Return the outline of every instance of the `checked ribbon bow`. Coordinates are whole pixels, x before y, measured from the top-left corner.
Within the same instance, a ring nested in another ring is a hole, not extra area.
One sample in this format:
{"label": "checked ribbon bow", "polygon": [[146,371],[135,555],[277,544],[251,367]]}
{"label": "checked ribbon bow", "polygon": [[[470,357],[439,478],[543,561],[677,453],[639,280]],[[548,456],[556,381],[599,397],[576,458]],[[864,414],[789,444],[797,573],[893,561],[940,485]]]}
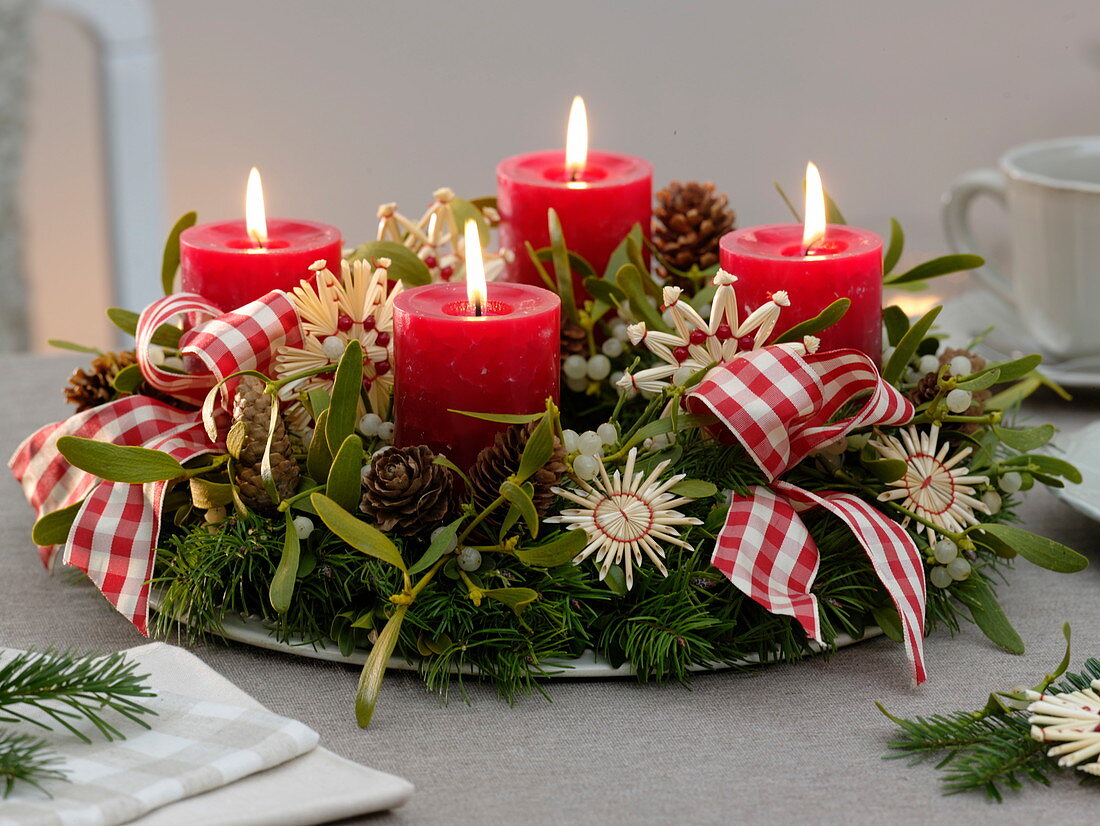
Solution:
{"label": "checked ribbon bow", "polygon": [[[734,494],[724,526],[717,539],[712,562],[740,590],[769,611],[794,617],[813,640],[822,641],[817,597],[811,591],[820,564],[820,552],[799,514],[819,506],[845,522],[866,554],[898,610],[914,678],[919,685],[926,677],[923,656],[925,589],[923,561],[909,533],[870,504],[853,494],[827,491],[810,492],[779,478],[814,451],[865,425],[901,425],[913,418],[914,406],[880,377],[874,363],[856,350],[836,350],[801,356],[779,345],[753,351],[714,368],[688,397],[688,406],[700,413],[709,410],[742,445],[769,480],[767,486],[754,486],[745,497]],[[863,406],[851,416],[834,418],[860,401]]]}
{"label": "checked ribbon bow", "polygon": [[[36,431],[22,443],[8,463],[38,516],[81,503],[63,549],[62,562],[84,570],[113,606],[143,633],[147,633],[149,580],[152,575],[163,501],[170,481],[132,484],[102,480],[69,464],[55,446],[61,436],[75,436],[116,444],[161,450],[182,463],[221,447],[206,435],[198,408],[185,410],[146,395],[132,395],[82,412]],[[146,382],[159,391],[197,407],[216,384],[240,370],[265,370],[276,347],[299,343],[301,335],[295,307],[284,292],[276,291],[225,315],[197,294],[175,294],[154,302],[140,316],[136,332],[136,356]],[[192,326],[181,338],[180,355],[199,366],[186,375],[164,369],[154,363],[151,352],[154,334],[160,326],[184,315]],[[51,567],[58,549],[54,546],[39,548],[43,562]],[[222,405],[228,404],[228,391],[223,384]]]}

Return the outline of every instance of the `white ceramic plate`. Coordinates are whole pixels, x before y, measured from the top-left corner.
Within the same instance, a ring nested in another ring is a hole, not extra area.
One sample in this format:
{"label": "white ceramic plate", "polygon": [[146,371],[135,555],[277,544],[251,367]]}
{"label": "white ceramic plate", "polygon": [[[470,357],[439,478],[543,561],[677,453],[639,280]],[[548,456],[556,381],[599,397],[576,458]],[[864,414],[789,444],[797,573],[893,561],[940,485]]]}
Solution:
{"label": "white ceramic plate", "polygon": [[[327,641],[327,647],[306,642],[297,637],[282,643],[269,632],[268,627],[259,619],[234,615],[226,617],[223,623],[223,632],[226,639],[264,649],[307,658],[357,665],[365,664],[369,650],[358,649],[347,657],[343,656],[334,642]],[[589,651],[573,661],[546,663],[546,677],[559,679],[625,677],[634,676],[634,667],[625,664],[618,667],[597,659],[593,652]],[[839,649],[883,634],[880,628],[870,627],[859,640],[844,634],[837,636],[836,644]],[[388,664],[389,669],[412,671],[417,669],[417,663],[393,656]],[[719,663],[712,666],[700,665],[692,666],[690,670],[697,672],[724,670],[733,666]],[[154,609],[159,605],[158,595],[154,593],[149,601]],[[752,657],[739,664],[746,665],[759,663],[759,658]],[[814,643],[813,653],[819,653],[825,648]],[[473,674],[473,669],[464,666],[460,673]]]}
{"label": "white ceramic plate", "polygon": [[1042,348],[1028,333],[1015,308],[985,290],[975,289],[944,301],[944,308],[936,322],[937,327],[948,334],[951,346],[962,347],[988,329],[993,327],[976,350],[988,359],[1005,360],[1020,354],[1041,353],[1045,356],[1040,370],[1052,380],[1065,387],[1100,389],[1100,356],[1066,360],[1044,353]]}
{"label": "white ceramic plate", "polygon": [[1068,505],[1083,514],[1100,522],[1100,422],[1096,422],[1066,437],[1059,437],[1059,446],[1063,451],[1062,458],[1073,464],[1081,471],[1083,479],[1081,484],[1051,489],[1053,494]]}

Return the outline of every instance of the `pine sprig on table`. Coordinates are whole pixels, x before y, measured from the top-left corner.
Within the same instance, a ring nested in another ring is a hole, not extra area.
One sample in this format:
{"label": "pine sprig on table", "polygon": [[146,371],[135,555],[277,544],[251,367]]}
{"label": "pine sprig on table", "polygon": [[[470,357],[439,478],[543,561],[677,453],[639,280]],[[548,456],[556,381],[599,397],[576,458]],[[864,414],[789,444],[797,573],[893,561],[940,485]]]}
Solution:
{"label": "pine sprig on table", "polygon": [[[1019,791],[1027,780],[1050,786],[1050,775],[1066,771],[1046,753],[1050,744],[1033,739],[1026,712],[997,704],[992,700],[984,709],[975,711],[961,711],[907,719],[893,716],[879,703],[878,708],[901,729],[901,735],[887,744],[894,753],[886,758],[909,758],[911,765],[935,756],[943,755],[935,767],[943,771],[942,786],[944,795],[983,790],[993,801],[1002,802],[1005,790]],[[1083,672],[1064,674],[1060,683],[1045,690],[1053,694],[1088,688],[1092,680],[1100,679],[1100,661],[1094,658],[1086,661]],[[1097,778],[1085,776],[1081,782],[1100,782]]]}
{"label": "pine sprig on table", "polygon": [[65,780],[65,774],[55,768],[61,760],[45,741],[26,734],[18,734],[8,731],[0,731],[0,783],[4,784],[0,790],[0,798],[7,798],[17,782],[28,783],[46,793],[41,783],[50,780]]}
{"label": "pine sprig on table", "polygon": [[[147,675],[135,674],[137,665],[118,653],[100,657],[50,649],[44,652],[20,652],[0,667],[0,722],[15,723],[24,722],[50,731],[51,724],[31,715],[36,712],[64,728],[85,743],[92,739],[74,724],[85,719],[108,741],[126,738],[104,714],[109,711],[146,728],[151,727],[140,716],[156,713],[138,701],[156,696],[144,682]],[[58,761],[45,742],[24,734],[0,732],[0,779],[4,784],[3,796],[7,796],[17,779],[39,786],[42,781],[64,777],[53,767]]]}

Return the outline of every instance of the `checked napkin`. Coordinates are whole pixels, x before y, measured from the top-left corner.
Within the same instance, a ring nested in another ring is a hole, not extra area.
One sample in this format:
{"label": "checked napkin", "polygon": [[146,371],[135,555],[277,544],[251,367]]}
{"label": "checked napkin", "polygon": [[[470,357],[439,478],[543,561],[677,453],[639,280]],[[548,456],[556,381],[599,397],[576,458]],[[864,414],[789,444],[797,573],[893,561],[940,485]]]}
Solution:
{"label": "checked napkin", "polygon": [[[143,633],[147,630],[149,579],[152,575],[163,499],[171,482],[136,484],[104,481],[69,464],[55,446],[61,436],[76,436],[119,445],[143,447],[167,452],[182,463],[221,447],[206,435],[198,409],[183,410],[145,395],[133,395],[102,405],[40,429],[23,442],[8,463],[39,518],[64,506],[81,505],[64,546],[63,561],[84,571],[115,607]],[[169,296],[151,304],[140,316],[136,332],[136,356],[145,380],[158,390],[191,405],[200,405],[212,387],[240,370],[264,370],[277,346],[297,344],[301,334],[295,307],[284,292],[275,291],[226,315],[199,296],[185,293]],[[153,338],[159,327],[183,316],[194,326],[181,337],[180,351],[185,361],[197,365],[186,375],[158,367],[153,357]],[[43,547],[39,551],[45,565],[53,563],[56,547]],[[228,405],[229,387],[222,383],[222,407]]]}
{"label": "checked napkin", "polygon": [[[89,721],[73,721],[93,742],[85,743],[55,724],[50,732],[24,725],[21,729],[46,739],[63,759],[58,767],[68,778],[43,782],[51,798],[28,784],[16,784],[10,796],[0,801],[0,826],[111,826],[129,821],[159,807],[218,788],[303,755],[317,747],[318,734],[301,723],[258,708],[169,693],[155,686],[157,696],[144,702],[157,716],[145,716],[149,731],[125,719],[117,724],[127,738],[107,743]],[[0,663],[17,652],[0,648]],[[29,712],[31,718],[52,722],[39,712]]]}
{"label": "checked napkin", "polygon": [[881,379],[871,359],[856,350],[836,350],[802,356],[781,345],[758,349],[714,368],[688,397],[688,406],[699,412],[710,411],[720,420],[717,427],[740,442],[769,480],[769,485],[753,487],[746,496],[733,495],[725,524],[717,539],[712,562],[736,587],[771,612],[794,617],[812,639],[822,641],[818,602],[811,590],[819,568],[820,553],[799,514],[821,506],[845,523],[867,555],[898,611],[915,680],[919,683],[926,679],[923,657],[925,590],[923,561],[912,539],[903,528],[865,500],[851,494],[828,491],[811,492],[779,479],[783,474],[818,449],[865,425],[900,425],[913,418],[913,404]]}

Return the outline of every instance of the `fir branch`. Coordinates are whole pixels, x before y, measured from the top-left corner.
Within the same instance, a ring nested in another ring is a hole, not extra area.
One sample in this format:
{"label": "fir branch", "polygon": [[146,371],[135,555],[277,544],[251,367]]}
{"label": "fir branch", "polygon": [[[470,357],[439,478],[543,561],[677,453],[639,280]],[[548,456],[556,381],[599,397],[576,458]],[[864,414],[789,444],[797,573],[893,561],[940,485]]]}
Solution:
{"label": "fir branch", "polygon": [[[50,649],[43,652],[19,652],[0,667],[0,721],[12,723],[24,722],[51,731],[52,725],[31,715],[36,712],[67,730],[83,742],[90,743],[92,739],[74,724],[85,719],[108,741],[126,738],[103,714],[110,711],[148,729],[149,725],[139,716],[156,713],[138,701],[156,696],[144,683],[146,676],[135,674],[137,666],[120,653],[100,657]],[[24,781],[46,792],[41,783],[48,780],[66,778],[55,767],[60,759],[45,741],[23,734],[0,731],[0,781],[3,787],[0,797],[6,797],[17,781]]]}
{"label": "fir branch", "polygon": [[55,768],[60,762],[60,758],[45,741],[26,734],[18,734],[8,731],[0,731],[0,782],[3,786],[0,790],[0,798],[7,798],[17,782],[24,782],[37,788],[45,794],[50,795],[41,784],[49,780],[65,780],[65,774]]}
{"label": "fir branch", "polygon": [[101,712],[109,710],[146,728],[150,727],[139,715],[155,713],[137,701],[156,696],[144,683],[146,676],[135,674],[137,665],[118,653],[101,657],[49,650],[41,653],[21,652],[0,667],[0,722],[24,722],[49,730],[51,725],[28,715],[34,709],[87,743],[92,739],[72,723],[81,719],[89,721],[108,741],[125,737]]}

